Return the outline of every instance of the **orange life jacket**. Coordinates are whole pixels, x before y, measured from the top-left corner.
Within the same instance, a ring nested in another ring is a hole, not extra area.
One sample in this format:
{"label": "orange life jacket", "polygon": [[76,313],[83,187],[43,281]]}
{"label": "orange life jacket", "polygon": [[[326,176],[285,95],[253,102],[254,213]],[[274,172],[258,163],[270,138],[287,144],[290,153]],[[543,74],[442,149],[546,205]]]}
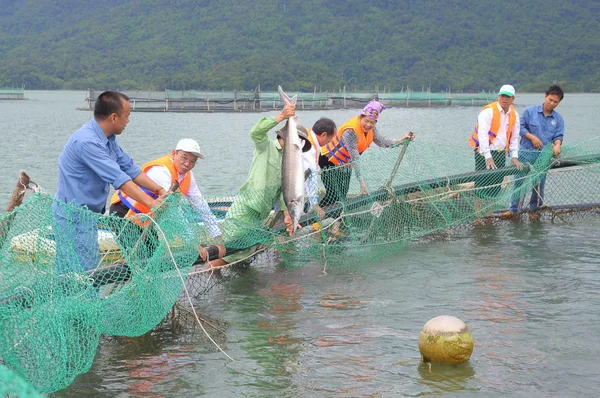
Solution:
{"label": "orange life jacket", "polygon": [[374,135],[373,128],[365,133],[362,129],[360,123],[360,116],[356,116],[344,124],[339,128],[336,136],[327,144],[321,148],[321,154],[327,157],[330,162],[335,165],[346,164],[350,162],[351,158],[348,150],[342,140],[342,136],[345,130],[350,129],[354,131],[357,138],[357,148],[360,155],[373,143]]}
{"label": "orange life jacket", "polygon": [[[124,199],[129,197],[119,189],[113,195],[111,199],[111,205],[120,202],[124,204],[130,209],[127,213],[125,217],[130,217],[141,213],[146,214],[150,213],[150,209],[146,206],[136,201],[131,202]],[[178,178],[178,174],[170,157],[170,154],[146,163],[142,167],[142,172],[146,172],[151,168],[155,166],[163,166],[167,167],[171,175],[171,186]],[[179,183],[180,185],[179,190],[184,195],[188,192],[191,181],[191,175],[189,171]],[[157,195],[141,187],[138,188],[152,198],[157,198]]]}
{"label": "orange life jacket", "polygon": [[[495,139],[500,129],[501,115],[499,108],[498,101],[496,101],[483,107],[481,111],[491,107],[493,111],[493,116],[488,134],[490,144]],[[512,104],[510,105],[509,112],[509,125],[506,133],[507,135],[505,149],[505,153],[508,153],[509,145],[512,132],[516,119],[516,112]],[[473,132],[468,141],[470,146],[475,149],[479,148],[478,131],[478,123],[477,123]]]}

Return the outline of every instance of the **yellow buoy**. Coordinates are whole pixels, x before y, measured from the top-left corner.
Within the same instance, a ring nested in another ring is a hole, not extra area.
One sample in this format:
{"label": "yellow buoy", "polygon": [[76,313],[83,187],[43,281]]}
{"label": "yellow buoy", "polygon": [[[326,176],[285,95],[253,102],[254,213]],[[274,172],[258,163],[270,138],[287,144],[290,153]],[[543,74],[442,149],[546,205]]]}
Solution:
{"label": "yellow buoy", "polygon": [[428,321],[424,326],[419,334],[419,350],[421,354],[423,362],[454,364],[465,362],[470,358],[473,350],[473,338],[470,331],[465,323],[456,317],[450,316],[438,316]]}

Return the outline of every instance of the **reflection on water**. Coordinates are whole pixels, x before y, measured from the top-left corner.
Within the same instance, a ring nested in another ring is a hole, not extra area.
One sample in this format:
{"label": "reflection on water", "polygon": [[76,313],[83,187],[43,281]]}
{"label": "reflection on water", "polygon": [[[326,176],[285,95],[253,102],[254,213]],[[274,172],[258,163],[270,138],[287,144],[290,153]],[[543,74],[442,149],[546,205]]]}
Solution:
{"label": "reflection on water", "polygon": [[[356,296],[350,286],[338,285],[323,290],[315,300],[312,313],[316,319],[312,323],[313,336],[308,343],[307,354],[302,362],[306,369],[306,374],[302,379],[308,390],[308,395],[319,396],[359,396],[367,394],[377,388],[378,370],[378,356],[370,348],[375,342],[383,327],[379,325],[366,325],[362,322],[366,319],[356,314],[366,314],[369,310],[369,305]],[[314,380],[316,383],[309,383],[308,380]],[[362,279],[360,275],[355,275],[358,279]],[[327,384],[327,378],[332,381]]]}
{"label": "reflection on water", "polygon": [[480,389],[476,387],[470,387],[469,382],[475,377],[475,371],[468,361],[462,364],[453,365],[443,364],[434,364],[422,363],[418,365],[417,369],[420,376],[419,383],[428,387],[431,393],[437,394],[447,392],[453,392],[465,390],[471,390],[476,391]]}
{"label": "reflection on water", "polygon": [[[247,316],[239,320],[247,335],[240,347],[245,352],[244,357],[254,362],[259,367],[248,371],[246,375],[252,377],[257,388],[266,391],[276,391],[293,389],[292,375],[298,371],[298,359],[303,347],[303,339],[296,335],[295,314],[303,309],[301,302],[303,294],[303,289],[298,283],[282,280],[275,276],[268,280],[256,279],[252,285],[254,293],[252,297],[245,297],[237,302],[235,310]],[[245,289],[251,286],[241,284]]]}

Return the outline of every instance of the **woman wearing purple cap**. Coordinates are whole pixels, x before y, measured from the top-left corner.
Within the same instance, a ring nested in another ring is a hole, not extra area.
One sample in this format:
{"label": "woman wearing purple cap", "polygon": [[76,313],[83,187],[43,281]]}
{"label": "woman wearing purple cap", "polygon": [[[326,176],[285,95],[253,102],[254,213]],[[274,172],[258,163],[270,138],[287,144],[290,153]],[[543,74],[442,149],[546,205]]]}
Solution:
{"label": "woman wearing purple cap", "polygon": [[361,175],[361,170],[359,164],[360,155],[373,143],[381,147],[386,147],[402,142],[407,139],[413,140],[415,135],[411,132],[401,138],[393,140],[383,137],[375,127],[379,116],[385,108],[381,102],[372,99],[362,110],[360,114],[342,125],[331,142],[321,148],[321,153],[319,159],[319,165],[323,170],[322,179],[327,193],[318,205],[323,207],[339,201],[345,201],[350,186],[351,168],[347,167],[336,167],[350,164],[354,166],[357,178],[360,182],[360,194],[368,194],[366,185]]}

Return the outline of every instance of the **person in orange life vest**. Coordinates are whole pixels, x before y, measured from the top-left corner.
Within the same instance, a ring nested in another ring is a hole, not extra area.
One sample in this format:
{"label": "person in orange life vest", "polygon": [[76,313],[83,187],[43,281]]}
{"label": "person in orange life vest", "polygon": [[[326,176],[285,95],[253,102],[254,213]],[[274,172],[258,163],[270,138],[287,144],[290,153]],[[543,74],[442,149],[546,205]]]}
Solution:
{"label": "person in orange life vest", "polygon": [[306,178],[305,183],[305,192],[308,196],[308,202],[305,203],[305,213],[308,213],[311,208],[318,213],[321,219],[325,218],[325,213],[318,203],[318,177],[319,171],[318,160],[321,148],[332,140],[337,131],[336,125],[334,121],[330,119],[322,117],[314,123],[312,130],[308,130],[307,138],[312,144],[311,149],[302,155]]}
{"label": "person in orange life vest", "polygon": [[335,167],[347,164],[353,164],[356,176],[360,183],[360,194],[368,194],[366,185],[361,175],[361,168],[359,163],[360,155],[373,143],[381,147],[387,147],[404,142],[404,140],[413,140],[415,135],[411,132],[398,139],[388,139],[379,134],[375,126],[381,113],[385,108],[381,102],[372,99],[362,110],[360,114],[343,124],[332,141],[320,149],[319,165],[323,171],[322,178],[326,191],[324,198],[320,201],[319,206],[325,206],[330,205],[338,201],[345,201],[350,186],[351,168]]}
{"label": "person in orange life vest", "polygon": [[[475,170],[494,169],[506,166],[506,158],[509,152],[511,156],[511,164],[521,170],[523,166],[518,159],[520,122],[519,116],[513,106],[515,98],[515,88],[511,85],[503,85],[498,92],[498,100],[483,107],[478,116],[477,124],[469,140],[470,147],[474,148]],[[496,197],[500,191],[503,176],[500,174],[485,178],[485,180],[478,179],[475,184],[476,188],[493,185],[492,187],[475,191],[476,195],[482,197]]]}
{"label": "person in orange life vest", "polygon": [[[198,159],[203,159],[204,155],[200,151],[200,146],[195,140],[186,138],[179,141],[176,147],[170,154],[144,164],[141,168],[149,178],[165,189],[169,189],[174,181],[178,181],[181,193],[188,198],[193,207],[199,212],[206,227],[212,237],[220,240],[221,232],[217,220],[200,191],[192,171]],[[131,217],[139,213],[148,213],[149,209],[117,190],[113,196],[111,203],[110,212],[122,217]],[[151,192],[145,191],[146,194],[152,196]]]}

